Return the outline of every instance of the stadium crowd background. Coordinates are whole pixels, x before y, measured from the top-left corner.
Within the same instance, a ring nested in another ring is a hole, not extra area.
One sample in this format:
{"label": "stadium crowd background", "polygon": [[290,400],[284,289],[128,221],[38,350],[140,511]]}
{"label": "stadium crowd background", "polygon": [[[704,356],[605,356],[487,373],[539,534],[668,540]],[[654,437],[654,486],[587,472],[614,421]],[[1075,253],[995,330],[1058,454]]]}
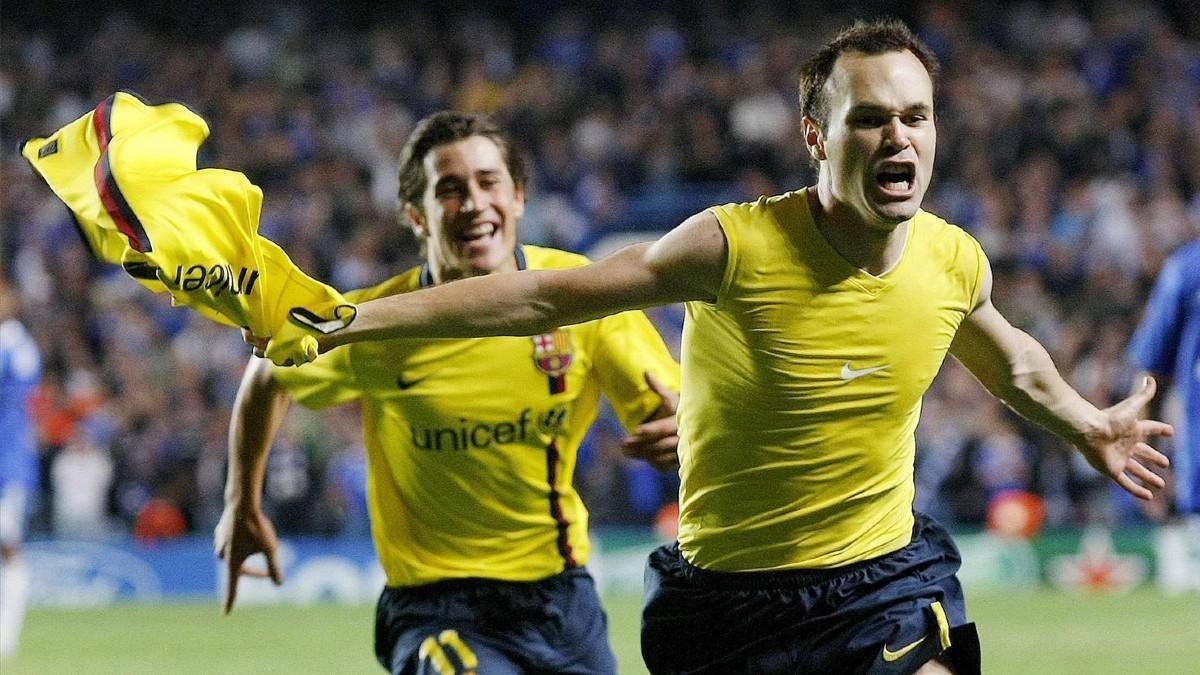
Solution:
{"label": "stadium crowd background", "polygon": [[[838,11],[788,10],[780,3],[698,2],[685,10],[648,14],[639,3],[616,1],[579,9],[551,2],[510,2],[486,14],[452,3],[393,10],[366,5],[331,16],[313,7],[240,9],[224,14],[201,7],[142,5],[95,14],[59,12],[55,3],[6,4],[0,30],[0,123],[3,147],[57,129],[120,87],[156,100],[183,100],[208,120],[212,131],[200,163],[243,171],[266,192],[260,228],[306,270],[342,289],[372,284],[419,261],[418,242],[395,222],[396,156],[416,119],[444,107],[493,112],[514,132],[531,162],[532,179],[523,240],[586,252],[606,237],[666,228],[708,204],[752,199],[812,182],[795,103],[798,67],[808,53],[852,17],[891,13],[910,22],[944,61],[937,120],[941,147],[926,207],[980,238],[996,269],[995,301],[1003,313],[1046,345],[1069,380],[1091,401],[1106,405],[1124,396],[1134,372],[1123,353],[1154,275],[1167,252],[1200,231],[1200,11],[1184,2],[1040,3],[839,3]],[[32,532],[67,536],[208,534],[221,511],[228,416],[248,352],[238,333],[178,309],[90,259],[65,209],[7,149],[0,163],[0,263],[21,291],[22,317],[43,350],[46,372],[35,402],[44,486]],[[918,441],[918,506],[959,527],[982,523],[989,498],[1013,488],[1041,495],[1049,525],[1126,524],[1158,515],[1141,511],[1059,442],[1014,418],[950,360],[926,399]],[[361,534],[366,532],[363,456],[356,409],[344,408],[317,416],[294,407],[271,455],[265,500],[282,533]],[[646,524],[673,498],[674,479],[620,457],[621,430],[610,418],[595,429],[577,479],[596,524]],[[682,312],[670,307],[652,313],[670,342],[677,346]]]}

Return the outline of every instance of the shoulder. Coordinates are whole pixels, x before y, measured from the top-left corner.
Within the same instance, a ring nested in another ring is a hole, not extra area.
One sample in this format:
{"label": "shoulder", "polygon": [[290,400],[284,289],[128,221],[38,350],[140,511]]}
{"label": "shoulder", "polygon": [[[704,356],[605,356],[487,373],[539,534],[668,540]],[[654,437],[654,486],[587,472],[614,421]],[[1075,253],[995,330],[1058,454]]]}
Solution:
{"label": "shoulder", "polygon": [[1200,238],[1182,246],[1169,256],[1165,265],[1175,269],[1181,270],[1195,269],[1200,268]]}
{"label": "shoulder", "polygon": [[790,238],[787,232],[794,230],[795,223],[811,221],[806,188],[793,191],[773,196],[763,196],[752,202],[733,203],[710,207],[706,212],[713,215],[727,241],[730,255],[735,258],[764,255],[770,257],[789,246]]}
{"label": "shoulder", "polygon": [[1193,258],[1200,257],[1200,239],[1195,239],[1188,243],[1182,245],[1172,257],[1184,257]]}
{"label": "shoulder", "polygon": [[969,253],[974,254],[982,251],[980,244],[973,236],[962,228],[936,215],[920,209],[912,221],[924,242],[931,248],[949,253]]}
{"label": "shoulder", "polygon": [[418,289],[420,285],[421,267],[417,266],[409,269],[374,286],[352,290],[345,294],[346,298],[352,302],[357,303],[407,292]]}
{"label": "shoulder", "polygon": [[38,376],[41,366],[41,360],[39,351],[35,341],[20,322],[15,319],[10,319],[0,323],[0,372],[7,368],[11,374],[22,380],[33,380]]}
{"label": "shoulder", "polygon": [[991,282],[990,267],[982,247],[974,237],[961,228],[931,213],[920,209],[912,222],[913,231],[909,243],[916,249],[914,253],[928,274],[939,270],[969,297],[969,307],[975,308],[991,296]]}
{"label": "shoulder", "polygon": [[1182,297],[1191,295],[1195,291],[1200,291],[1200,274],[1196,274],[1193,270],[1200,269],[1200,240],[1196,240],[1177,249],[1165,260],[1158,274],[1156,282],[1157,293],[1170,296]]}
{"label": "shoulder", "polygon": [[732,220],[755,221],[753,220],[787,218],[790,213],[807,209],[806,196],[807,188],[772,196],[761,196],[755,201],[730,203],[714,206],[707,209],[723,224]]}
{"label": "shoulder", "polygon": [[0,343],[9,349],[32,349],[36,350],[36,343],[32,337],[21,322],[14,318],[0,322]]}
{"label": "shoulder", "polygon": [[591,260],[583,255],[558,249],[531,245],[521,245],[521,252],[525,255],[526,269],[559,269],[579,267],[589,264]]}
{"label": "shoulder", "polygon": [[956,239],[974,241],[973,237],[962,228],[933,213],[920,209],[914,217],[914,222],[921,228],[933,234]]}

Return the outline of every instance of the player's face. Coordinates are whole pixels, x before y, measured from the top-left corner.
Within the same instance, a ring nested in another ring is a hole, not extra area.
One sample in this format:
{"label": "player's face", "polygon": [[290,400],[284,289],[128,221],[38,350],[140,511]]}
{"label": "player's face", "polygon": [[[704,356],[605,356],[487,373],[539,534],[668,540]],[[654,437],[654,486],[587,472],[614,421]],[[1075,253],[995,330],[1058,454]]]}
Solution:
{"label": "player's face", "polygon": [[517,270],[514,252],[517,236],[517,223],[524,213],[524,191],[515,185],[500,149],[492,139],[484,136],[473,136],[430,149],[423,162],[428,184],[422,199],[422,214],[410,209],[409,215],[419,235],[426,239],[428,262],[438,270],[443,280]]}
{"label": "player's face", "polygon": [[830,190],[835,201],[850,208],[867,226],[889,229],[912,217],[919,208],[931,177],[936,145],[936,132],[933,115],[933,86],[927,70],[915,55],[906,50],[873,55],[851,52],[844,53],[837,60],[824,88],[829,106],[829,118],[818,148],[818,159],[826,160]]}

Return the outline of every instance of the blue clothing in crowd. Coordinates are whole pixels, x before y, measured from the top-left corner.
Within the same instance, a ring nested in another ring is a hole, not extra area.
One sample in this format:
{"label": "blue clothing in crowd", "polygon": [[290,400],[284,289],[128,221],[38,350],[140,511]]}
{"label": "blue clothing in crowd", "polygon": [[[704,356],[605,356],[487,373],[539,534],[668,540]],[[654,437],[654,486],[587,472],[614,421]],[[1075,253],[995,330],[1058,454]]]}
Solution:
{"label": "blue clothing in crowd", "polygon": [[1132,341],[1131,353],[1138,366],[1158,376],[1168,378],[1177,391],[1182,403],[1182,418],[1174,421],[1176,451],[1171,459],[1176,481],[1177,505],[1181,513],[1200,513],[1200,239],[1178,249],[1165,263],[1154,286],[1142,320]]}
{"label": "blue clothing in crowd", "polygon": [[41,356],[37,345],[21,323],[13,318],[0,323],[0,487],[10,482],[17,482],[33,487],[38,479],[38,466],[34,428],[28,407],[31,393],[39,381],[41,372]]}

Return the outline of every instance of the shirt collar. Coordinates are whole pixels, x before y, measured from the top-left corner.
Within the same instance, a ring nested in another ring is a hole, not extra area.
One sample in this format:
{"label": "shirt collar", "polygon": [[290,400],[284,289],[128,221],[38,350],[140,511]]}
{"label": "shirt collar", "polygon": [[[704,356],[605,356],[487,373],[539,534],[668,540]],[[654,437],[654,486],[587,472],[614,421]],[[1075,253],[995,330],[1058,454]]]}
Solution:
{"label": "shirt collar", "polygon": [[[423,288],[429,287],[434,285],[431,269],[427,262],[421,265],[420,278],[420,287]],[[514,250],[514,254],[516,261],[518,270],[525,270],[527,266],[522,246],[517,246]]]}

